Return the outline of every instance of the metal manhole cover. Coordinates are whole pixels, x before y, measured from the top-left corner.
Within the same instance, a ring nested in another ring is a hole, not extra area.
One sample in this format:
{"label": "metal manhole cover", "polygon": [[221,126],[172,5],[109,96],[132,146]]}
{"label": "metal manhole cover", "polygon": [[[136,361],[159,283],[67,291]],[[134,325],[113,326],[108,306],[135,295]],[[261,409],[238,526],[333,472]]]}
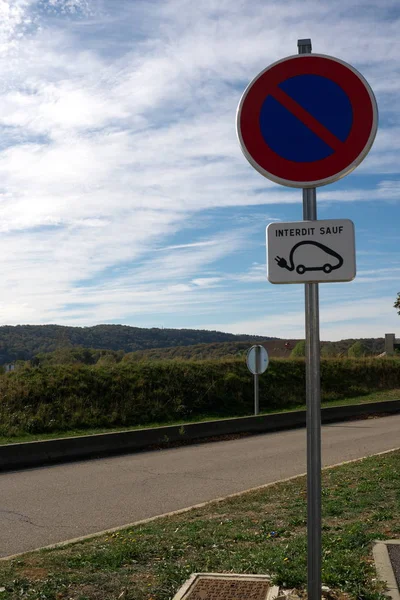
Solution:
{"label": "metal manhole cover", "polygon": [[182,600],[266,600],[270,585],[267,581],[262,581],[235,579],[199,578]]}

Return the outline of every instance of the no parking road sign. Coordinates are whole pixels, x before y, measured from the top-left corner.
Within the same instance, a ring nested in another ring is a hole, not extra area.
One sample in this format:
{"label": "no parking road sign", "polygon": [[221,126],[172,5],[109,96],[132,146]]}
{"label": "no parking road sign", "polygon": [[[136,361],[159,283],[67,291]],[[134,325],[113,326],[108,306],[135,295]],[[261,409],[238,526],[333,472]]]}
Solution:
{"label": "no parking road sign", "polygon": [[345,176],[357,167],[370,150],[377,131],[378,114],[375,98],[371,89],[361,74],[351,66],[336,58],[314,54],[303,54],[286,58],[268,67],[255,77],[245,90],[239,105],[237,115],[237,132],[243,153],[253,167],[266,177],[280,184],[293,187],[308,188],[331,183]]}

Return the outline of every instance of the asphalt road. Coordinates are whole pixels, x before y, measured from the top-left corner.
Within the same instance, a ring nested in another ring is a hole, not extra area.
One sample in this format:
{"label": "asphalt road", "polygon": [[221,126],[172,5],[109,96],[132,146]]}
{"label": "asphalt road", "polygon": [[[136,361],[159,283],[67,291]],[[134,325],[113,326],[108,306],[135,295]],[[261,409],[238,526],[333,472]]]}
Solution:
{"label": "asphalt road", "polygon": [[[0,475],[0,556],[6,556],[126,524],[302,473],[306,471],[306,433],[304,429],[253,436],[235,440],[201,444],[184,447],[19,471]],[[326,466],[400,447],[400,415],[328,425],[323,427],[323,465]]]}
{"label": "asphalt road", "polygon": [[396,579],[397,585],[400,590],[400,544],[391,544],[393,545],[388,544],[387,548],[391,563],[392,568]]}

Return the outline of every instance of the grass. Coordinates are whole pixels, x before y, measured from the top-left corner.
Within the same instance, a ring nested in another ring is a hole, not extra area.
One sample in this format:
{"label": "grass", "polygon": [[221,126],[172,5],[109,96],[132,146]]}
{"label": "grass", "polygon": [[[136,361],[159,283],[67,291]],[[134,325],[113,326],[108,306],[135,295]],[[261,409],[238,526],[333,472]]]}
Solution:
{"label": "grass", "polygon": [[[157,422],[150,424],[127,427],[98,428],[80,429],[75,429],[68,431],[57,431],[45,434],[28,434],[16,436],[0,436],[0,445],[15,443],[49,440],[59,438],[66,438],[71,437],[132,430],[139,429],[198,422],[221,418],[215,415],[210,414],[195,418],[177,421],[161,422]],[[335,401],[322,402],[322,407],[329,407],[378,402],[388,400],[396,400],[400,399],[400,389],[391,389],[393,390],[379,391],[357,397],[347,398]],[[305,409],[305,405],[301,404],[297,406],[285,409],[279,412],[291,412],[297,410]],[[268,411],[261,411],[261,414],[269,414],[277,412],[274,408]]]}
{"label": "grass", "polygon": [[[63,547],[27,554],[19,558],[0,562],[0,585],[5,588],[1,595],[2,600],[109,600],[113,599],[136,600],[170,600],[191,572],[269,573],[278,585],[297,589],[303,595],[306,585],[306,485],[304,476],[184,513]],[[349,598],[353,600],[383,600],[383,585],[377,581],[372,558],[372,540],[394,538],[400,535],[400,452],[396,451],[323,471],[322,500],[323,522],[322,532],[323,544],[322,581],[332,589],[331,598]]]}

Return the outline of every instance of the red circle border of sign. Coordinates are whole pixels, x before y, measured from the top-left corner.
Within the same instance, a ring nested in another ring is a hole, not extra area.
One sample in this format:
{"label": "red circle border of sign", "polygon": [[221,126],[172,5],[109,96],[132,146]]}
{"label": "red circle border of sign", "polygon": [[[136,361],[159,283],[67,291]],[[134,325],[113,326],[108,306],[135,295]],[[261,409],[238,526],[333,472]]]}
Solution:
{"label": "red circle border of sign", "polygon": [[[290,56],[269,66],[255,77],[247,87],[239,103],[237,114],[237,133],[243,153],[253,167],[266,177],[282,185],[305,188],[321,186],[334,182],[348,174],[358,166],[368,153],[376,136],[378,121],[378,112],[375,97],[368,83],[358,71],[346,63],[330,56],[312,54]],[[259,124],[259,116],[262,105],[269,92],[286,79],[303,74],[314,74],[329,78],[340,86],[349,98],[353,111],[353,124],[349,135],[343,146],[343,150],[324,159],[310,163],[290,161],[280,156],[269,147],[262,136]]]}

